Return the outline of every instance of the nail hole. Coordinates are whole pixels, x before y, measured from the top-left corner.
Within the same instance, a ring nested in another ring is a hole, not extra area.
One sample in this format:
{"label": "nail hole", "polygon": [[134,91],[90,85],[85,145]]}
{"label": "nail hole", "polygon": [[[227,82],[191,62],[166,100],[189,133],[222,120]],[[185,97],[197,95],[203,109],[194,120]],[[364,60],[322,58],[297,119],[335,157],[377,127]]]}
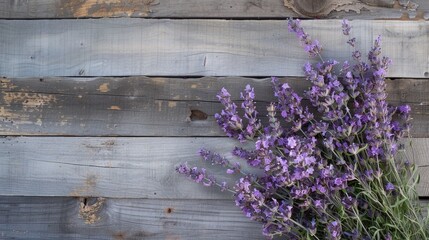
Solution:
{"label": "nail hole", "polygon": [[173,208],[169,207],[167,208],[166,208],[165,212],[169,214],[171,214],[173,212]]}
{"label": "nail hole", "polygon": [[40,78],[39,81],[42,82],[43,82],[43,78]]}
{"label": "nail hole", "polygon": [[425,77],[429,77],[429,72],[425,72],[424,75]]}
{"label": "nail hole", "polygon": [[191,114],[190,117],[191,121],[193,121],[206,120],[208,117],[209,116],[205,113],[199,110],[193,109],[195,110],[191,110]]}

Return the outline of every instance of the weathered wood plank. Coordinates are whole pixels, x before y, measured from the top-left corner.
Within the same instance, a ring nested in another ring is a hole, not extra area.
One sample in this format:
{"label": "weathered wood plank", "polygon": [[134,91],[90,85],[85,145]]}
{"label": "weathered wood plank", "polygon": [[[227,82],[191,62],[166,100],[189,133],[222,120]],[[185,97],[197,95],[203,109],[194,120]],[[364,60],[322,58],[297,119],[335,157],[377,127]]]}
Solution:
{"label": "weathered wood plank", "polygon": [[[223,138],[78,138],[37,137],[23,138],[17,138],[4,138],[0,143],[0,194],[5,195],[42,196],[90,196],[138,198],[177,198],[230,199],[230,195],[226,193],[220,193],[215,189],[207,188],[190,183],[187,179],[175,173],[175,167],[182,163],[187,162],[194,164],[200,161],[197,152],[201,147],[205,146],[216,149],[220,152],[230,153],[234,143]],[[214,172],[219,173],[223,169],[213,168]]]}
{"label": "weathered wood plank", "polygon": [[[235,100],[239,100],[240,93],[247,83],[255,88],[259,108],[263,120],[265,115],[266,104],[274,100],[270,79],[266,78],[262,79],[230,77],[224,78],[193,78],[189,79],[175,78],[153,78],[141,77],[113,78],[56,78],[0,79],[0,135],[59,135],[82,136],[224,136],[217,125],[213,116],[216,112],[220,112],[221,106],[216,98],[216,94],[222,87],[226,87],[230,92]],[[429,102],[429,81],[412,79],[387,80],[389,100],[392,104],[397,105],[407,103],[411,105],[413,110],[413,123],[412,134],[416,137],[429,137],[429,126],[427,106]],[[280,81],[288,82],[298,93],[302,93],[308,88],[309,84],[304,78],[284,78]]]}
{"label": "weathered wood plank", "polygon": [[[231,195],[227,193],[221,193],[215,189],[207,188],[190,182],[185,178],[175,173],[174,168],[181,163],[189,161],[189,164],[207,168],[216,175],[225,176],[224,169],[202,163],[196,153],[202,146],[223,154],[232,159],[230,153],[236,142],[225,138],[109,138],[53,137],[9,137],[0,142],[0,194],[14,196],[85,196],[129,198],[220,199],[231,199]],[[418,166],[422,166],[422,178],[419,189],[420,196],[429,196],[429,176],[427,166],[429,162],[426,153],[429,148],[429,138],[414,139],[414,157],[408,145],[405,152]]]}
{"label": "weathered wood plank", "polygon": [[[58,76],[120,76],[139,75],[162,76],[283,76],[303,76],[302,65],[309,59],[292,33],[288,33],[286,21],[271,20],[265,21],[203,20],[129,19],[42,20],[38,21],[18,20],[0,20],[0,70],[0,76],[13,77]],[[429,22],[405,21],[377,21],[355,20],[353,24],[353,31],[363,52],[367,52],[376,36],[380,34],[384,37],[384,53],[393,59],[394,64],[388,76],[422,78],[429,74],[429,64],[428,55],[429,43],[428,36]],[[340,61],[351,59],[351,49],[345,44],[346,38],[340,34],[340,20],[310,20],[302,23],[309,33],[324,44],[325,50],[323,54],[324,58],[335,58]]]}
{"label": "weathered wood plank", "polygon": [[[261,228],[259,224],[250,220],[244,216],[231,200],[191,200],[107,199],[103,200],[92,199],[84,200],[77,198],[23,197],[0,197],[0,239],[7,239],[101,239],[148,239],[152,240],[159,239],[203,239],[207,240],[224,239],[262,239]],[[97,208],[93,205],[98,203]]]}
{"label": "weathered wood plank", "polygon": [[[87,205],[82,205],[82,199],[59,197],[0,197],[0,238],[5,239],[86,239],[90,240],[99,239],[113,239],[117,240],[132,239],[202,239],[206,240],[225,239],[263,239],[260,225],[244,217],[232,201],[226,200],[166,200],[134,199],[106,199],[97,203],[103,202],[100,209],[86,214],[85,207],[90,209],[94,199],[88,199]],[[427,205],[427,201],[421,200],[422,205]],[[95,220],[88,221],[90,215]]]}
{"label": "weathered wood plank", "polygon": [[412,139],[411,144],[407,144],[406,147],[405,152],[400,155],[405,156],[415,162],[419,167],[420,178],[421,177],[418,189],[419,195],[429,197],[429,154],[428,156],[429,148],[429,139]]}
{"label": "weathered wood plank", "polygon": [[237,0],[233,1],[221,0],[164,0],[160,1],[152,0],[126,0],[104,1],[89,0],[85,1],[73,0],[34,0],[30,1],[14,0],[0,0],[0,18],[14,19],[19,18],[72,18],[117,17],[153,17],[160,18],[165,17],[186,18],[277,18],[310,16],[323,17],[327,14],[329,18],[369,19],[392,18],[399,18],[404,16],[403,14],[409,12],[414,16],[416,12],[417,3],[417,16],[422,17],[428,17],[429,3],[424,0],[404,1],[382,0],[376,1],[372,0],[360,1],[340,1],[336,0],[322,1],[318,9],[305,5],[307,1],[295,1],[285,0],[287,8],[282,0]]}

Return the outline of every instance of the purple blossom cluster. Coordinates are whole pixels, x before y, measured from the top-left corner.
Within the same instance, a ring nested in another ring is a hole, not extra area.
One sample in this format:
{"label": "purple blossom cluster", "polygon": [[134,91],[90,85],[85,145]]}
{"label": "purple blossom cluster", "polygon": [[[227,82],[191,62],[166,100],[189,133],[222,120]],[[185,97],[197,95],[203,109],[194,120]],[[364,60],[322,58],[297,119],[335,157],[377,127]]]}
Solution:
{"label": "purple blossom cluster", "polygon": [[243,142],[247,139],[252,139],[257,133],[261,127],[260,121],[257,117],[258,112],[256,110],[256,106],[254,100],[254,89],[248,85],[245,89],[244,93],[241,93],[241,97],[243,100],[243,104],[242,102],[241,107],[245,111],[244,118],[248,120],[248,123],[244,128],[243,123],[243,118],[238,115],[237,105],[231,101],[231,97],[227,90],[224,87],[217,96],[219,100],[225,108],[219,113],[215,114],[215,118],[217,122],[222,128],[229,137],[233,137]]}
{"label": "purple blossom cluster", "polygon": [[[244,173],[238,163],[231,164],[226,158],[205,149],[200,150],[200,154],[205,161],[227,168],[227,174],[239,173],[241,177],[231,189],[225,182],[219,183],[203,169],[189,168],[186,164],[178,166],[177,171],[195,181],[208,186],[216,185],[222,189],[234,192],[236,204],[248,218],[260,222],[263,226],[263,234],[269,238],[281,236],[291,239],[372,239],[374,235],[365,226],[384,214],[379,208],[374,208],[369,197],[364,193],[375,183],[379,183],[386,196],[394,197],[399,187],[391,171],[400,171],[391,163],[398,150],[398,140],[408,135],[411,109],[408,105],[395,107],[387,104],[385,76],[391,61],[386,57],[381,57],[381,37],[378,37],[368,54],[367,61],[363,61],[361,52],[355,49],[352,54],[355,64],[351,66],[347,61],[341,64],[334,60],[322,60],[313,66],[309,63],[304,65],[304,73],[311,86],[301,97],[287,84],[276,78],[272,78],[273,90],[276,101],[267,106],[268,124],[263,128],[256,109],[254,89],[247,85],[241,95],[244,116],[240,116],[236,104],[231,101],[231,95],[224,87],[217,96],[224,108],[220,113],[215,115],[216,121],[228,137],[235,138],[241,142],[254,141],[254,149],[237,147],[232,150],[233,155],[246,161],[249,166],[259,169],[263,173],[256,175]],[[317,40],[312,40],[300,25],[299,20],[289,20],[289,30],[297,35],[305,50],[312,56],[320,56],[322,48]],[[378,232],[379,239],[391,239],[391,229],[387,228]],[[343,34],[348,37],[352,28],[345,19],[342,23]],[[357,43],[353,37],[345,41],[354,47]],[[302,99],[307,98],[310,104],[304,105]]]}
{"label": "purple blossom cluster", "polygon": [[310,56],[319,56],[321,51],[322,51],[322,48],[318,40],[312,40],[310,37],[304,30],[300,25],[300,21],[301,20],[298,19],[294,20],[290,20],[288,24],[288,27],[289,31],[295,33],[301,43],[304,47],[304,50],[309,53]]}

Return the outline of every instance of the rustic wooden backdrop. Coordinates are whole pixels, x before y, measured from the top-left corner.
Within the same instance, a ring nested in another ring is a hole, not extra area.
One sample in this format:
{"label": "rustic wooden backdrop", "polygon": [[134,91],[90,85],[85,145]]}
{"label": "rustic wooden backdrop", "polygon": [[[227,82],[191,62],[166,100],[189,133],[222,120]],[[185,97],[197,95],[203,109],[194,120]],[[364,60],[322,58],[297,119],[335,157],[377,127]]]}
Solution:
{"label": "rustic wooden backdrop", "polygon": [[429,80],[429,0],[377,0],[132,0],[0,0],[0,136],[0,215],[0,239],[261,239],[260,226],[246,219],[235,206],[230,196],[192,183],[174,172],[174,167],[183,162],[198,163],[197,150],[202,146],[229,154],[234,142],[226,139],[215,124],[213,115],[221,109],[214,95],[223,86],[228,88],[236,100],[247,83],[255,87],[257,99],[261,107],[272,100],[269,76],[279,76],[300,92],[309,85],[302,77],[301,65],[310,59],[301,49],[294,36],[287,32],[286,17],[301,17],[308,32],[324,44],[326,58],[349,59],[350,49],[343,43],[346,39],[340,33],[340,18],[352,19],[353,30],[363,51],[367,51],[378,34],[383,34],[385,54],[391,57],[394,63],[387,82],[390,102],[394,104],[411,104],[413,111],[413,153],[407,147],[405,154],[412,154],[422,173],[419,193],[423,199],[429,195]]}

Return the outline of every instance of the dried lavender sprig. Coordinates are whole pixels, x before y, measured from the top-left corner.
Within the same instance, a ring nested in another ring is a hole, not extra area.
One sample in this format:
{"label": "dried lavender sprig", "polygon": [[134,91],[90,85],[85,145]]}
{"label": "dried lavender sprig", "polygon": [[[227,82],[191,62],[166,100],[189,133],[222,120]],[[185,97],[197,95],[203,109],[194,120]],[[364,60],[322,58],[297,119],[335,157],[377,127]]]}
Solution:
{"label": "dried lavender sprig", "polygon": [[216,153],[214,153],[204,148],[203,148],[199,150],[200,157],[201,155],[205,161],[211,162],[212,165],[219,165],[225,168],[227,168],[226,173],[229,174],[240,173],[244,175],[247,174],[241,170],[241,166],[239,162],[233,163],[233,165],[230,161]]}
{"label": "dried lavender sprig", "polygon": [[241,96],[241,97],[244,101],[242,102],[241,106],[244,110],[245,114],[244,118],[248,119],[248,123],[246,127],[246,138],[251,139],[253,139],[256,134],[257,134],[261,127],[261,123],[259,119],[257,117],[258,114],[254,100],[255,96],[254,92],[254,88],[251,88],[250,85],[246,85],[244,93],[242,91]]}
{"label": "dried lavender sprig", "polygon": [[176,172],[177,172],[186,176],[191,180],[197,183],[199,183],[207,187],[215,186],[219,187],[222,192],[224,191],[228,191],[236,195],[236,191],[235,191],[229,187],[227,183],[225,181],[220,183],[216,181],[216,178],[212,175],[208,175],[207,171],[203,168],[199,169],[197,167],[193,167],[191,168],[185,163],[186,164],[181,164],[177,167],[176,168]]}
{"label": "dried lavender sprig", "polygon": [[228,91],[223,87],[219,93],[218,93],[217,97],[224,107],[220,114],[218,113],[215,114],[215,118],[217,122],[222,128],[228,137],[236,138],[241,141],[245,141],[245,136],[243,133],[243,125],[241,117],[238,115],[237,108],[236,104],[231,101],[231,96]]}
{"label": "dried lavender sprig", "polygon": [[310,56],[320,56],[321,50],[322,52],[322,47],[318,41],[316,40],[311,40],[310,36],[308,35],[300,25],[300,20],[298,19],[292,20],[294,19],[290,19],[288,22],[288,27],[289,31],[295,33],[298,38],[303,46],[304,46],[304,50],[310,54]]}
{"label": "dried lavender sprig", "polygon": [[343,19],[342,22],[342,31],[344,35],[348,36],[350,33],[350,31],[352,27],[350,25],[349,20],[345,19]]}

